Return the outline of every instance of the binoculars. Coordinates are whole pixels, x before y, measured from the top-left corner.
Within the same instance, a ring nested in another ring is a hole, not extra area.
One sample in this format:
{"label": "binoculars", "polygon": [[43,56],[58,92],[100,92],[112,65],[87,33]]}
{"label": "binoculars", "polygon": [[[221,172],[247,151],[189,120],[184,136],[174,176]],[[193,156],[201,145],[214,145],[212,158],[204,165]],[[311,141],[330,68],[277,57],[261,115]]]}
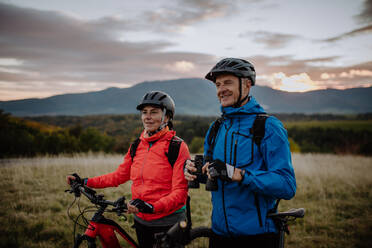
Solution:
{"label": "binoculars", "polygon": [[205,176],[207,176],[202,173],[203,161],[203,155],[195,155],[194,162],[196,170],[197,168],[196,172],[188,172],[190,173],[197,176],[197,178],[192,181],[189,181],[188,183],[188,187],[191,188],[198,188],[200,187],[200,183],[203,182]]}
{"label": "binoculars", "polygon": [[203,156],[204,155],[195,155],[194,162],[196,170],[197,168],[196,172],[190,173],[197,176],[196,180],[190,181],[188,183],[188,187],[191,188],[200,188],[200,183],[204,183],[206,184],[205,189],[208,191],[217,191],[218,189],[217,177],[221,175],[221,172],[216,167],[220,164],[217,162],[212,162],[209,166],[209,172],[211,179],[207,177],[207,175],[202,173],[203,161],[204,161]]}

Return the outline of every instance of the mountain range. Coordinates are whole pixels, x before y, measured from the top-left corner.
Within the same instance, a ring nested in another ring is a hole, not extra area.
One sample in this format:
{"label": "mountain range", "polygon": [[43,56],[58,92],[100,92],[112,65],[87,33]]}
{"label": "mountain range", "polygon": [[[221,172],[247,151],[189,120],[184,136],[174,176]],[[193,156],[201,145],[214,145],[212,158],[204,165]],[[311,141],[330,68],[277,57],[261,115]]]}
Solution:
{"label": "mountain range", "polygon": [[[108,88],[104,90],[84,93],[64,94],[40,99],[36,98],[19,100],[5,101],[0,101],[0,109],[13,115],[20,116],[63,115],[83,115],[106,114],[122,114],[137,113],[136,106],[144,94],[152,90],[160,90],[169,93],[175,101],[176,105],[176,114],[208,116],[216,116],[220,114],[219,104],[217,99],[214,85],[207,80],[195,78],[145,82],[137,84],[129,88]],[[250,92],[264,108],[269,113],[303,113],[308,114],[321,113],[342,114],[363,113],[372,112],[372,87],[366,88],[355,88],[342,90],[330,89],[305,92],[287,92],[273,89],[268,87],[255,85]]]}

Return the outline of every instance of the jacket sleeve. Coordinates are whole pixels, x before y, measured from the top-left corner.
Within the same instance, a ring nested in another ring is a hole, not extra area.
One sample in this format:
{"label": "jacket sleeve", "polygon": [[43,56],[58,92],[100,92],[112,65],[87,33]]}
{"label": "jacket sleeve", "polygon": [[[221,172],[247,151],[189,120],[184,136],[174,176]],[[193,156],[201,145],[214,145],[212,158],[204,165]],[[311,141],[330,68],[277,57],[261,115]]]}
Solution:
{"label": "jacket sleeve", "polygon": [[252,191],[279,199],[284,199],[289,200],[295,195],[296,189],[296,181],[291,159],[291,154],[286,130],[285,130],[280,121],[275,118],[271,117],[266,120],[266,127],[265,136],[261,144],[261,150],[263,158],[263,162],[266,164],[267,170],[253,170],[247,169],[243,184],[248,186]]}
{"label": "jacket sleeve", "polygon": [[91,178],[88,179],[87,184],[88,187],[97,188],[116,187],[124,183],[130,179],[130,170],[132,162],[131,155],[130,157],[129,149],[126,155],[125,155],[123,163],[119,165],[119,166],[115,171],[108,174],[103,175]]}
{"label": "jacket sleeve", "polygon": [[185,142],[182,142],[179,152],[178,158],[173,167],[172,182],[172,188],[171,193],[166,196],[160,199],[153,204],[155,212],[168,212],[173,210],[177,210],[183,207],[186,203],[188,192],[188,186],[187,181],[184,177],[183,169],[185,161],[190,158],[189,150]]}

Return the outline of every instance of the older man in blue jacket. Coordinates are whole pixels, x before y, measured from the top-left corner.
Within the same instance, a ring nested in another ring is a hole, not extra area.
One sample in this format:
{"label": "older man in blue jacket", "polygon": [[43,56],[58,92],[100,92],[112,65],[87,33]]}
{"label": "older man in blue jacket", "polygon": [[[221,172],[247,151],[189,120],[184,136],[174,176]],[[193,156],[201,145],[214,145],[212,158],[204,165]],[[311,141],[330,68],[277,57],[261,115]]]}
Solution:
{"label": "older man in blue jacket", "polygon": [[[228,176],[216,178],[218,186],[217,191],[212,191],[212,229],[216,236],[210,240],[210,247],[276,247],[278,243],[278,232],[272,220],[266,216],[268,212],[275,210],[275,204],[278,199],[290,199],[295,195],[296,183],[287,134],[281,122],[273,116],[265,117],[263,109],[249,93],[251,88],[255,83],[255,70],[252,64],[246,60],[234,58],[226,58],[217,63],[205,77],[215,83],[218,98],[221,104],[222,118],[218,119],[219,125],[212,124],[207,133],[204,146],[205,163],[203,170],[208,172],[210,178],[210,165],[217,160],[226,167]],[[257,142],[255,142],[253,123],[256,123],[257,116],[263,116],[265,121],[261,122],[264,136]],[[185,178],[191,182],[197,177],[191,173],[195,171],[194,163],[188,160],[185,167]]]}

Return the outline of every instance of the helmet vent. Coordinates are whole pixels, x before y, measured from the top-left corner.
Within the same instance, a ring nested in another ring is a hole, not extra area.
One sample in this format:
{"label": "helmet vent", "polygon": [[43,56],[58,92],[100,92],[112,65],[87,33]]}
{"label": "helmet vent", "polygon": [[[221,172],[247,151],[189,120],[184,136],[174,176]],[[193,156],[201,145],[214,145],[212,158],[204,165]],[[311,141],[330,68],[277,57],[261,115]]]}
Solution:
{"label": "helmet vent", "polygon": [[157,91],[156,93],[152,95],[151,100],[153,100],[158,93]]}
{"label": "helmet vent", "polygon": [[230,62],[232,63],[228,64],[228,67],[234,67],[238,65],[239,65],[239,64],[235,62]]}
{"label": "helmet vent", "polygon": [[165,97],[166,99],[166,95],[164,95],[160,97],[159,100],[160,101],[164,99]]}
{"label": "helmet vent", "polygon": [[208,74],[206,74],[205,78],[211,81],[215,82],[217,76],[225,73],[227,74],[231,74],[239,78],[249,78],[252,84],[252,86],[255,84],[256,76],[255,70],[253,65],[249,62],[245,60],[236,58],[226,58],[224,59],[223,59],[214,66]]}

